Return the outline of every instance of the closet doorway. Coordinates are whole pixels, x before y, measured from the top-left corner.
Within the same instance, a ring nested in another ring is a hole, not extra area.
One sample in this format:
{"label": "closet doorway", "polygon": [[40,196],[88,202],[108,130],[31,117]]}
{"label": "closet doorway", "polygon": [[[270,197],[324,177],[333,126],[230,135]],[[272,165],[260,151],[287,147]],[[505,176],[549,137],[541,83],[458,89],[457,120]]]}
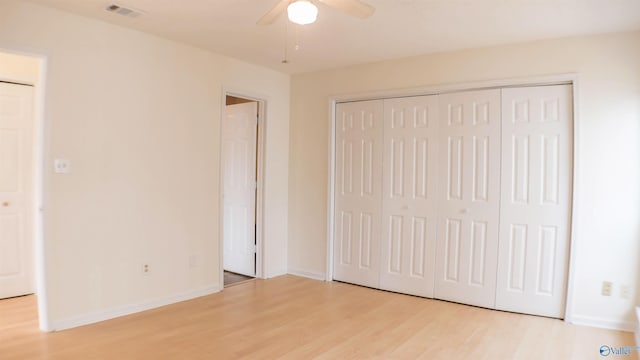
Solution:
{"label": "closet doorway", "polygon": [[433,93],[429,95],[340,102],[336,104],[332,157],[331,230],[332,279],[387,290],[496,309],[560,318],[565,317],[571,235],[573,179],[573,89],[571,84],[550,84],[543,86],[497,87]]}
{"label": "closet doorway", "polygon": [[[31,318],[38,318],[40,330],[49,330],[47,302],[43,224],[43,207],[45,174],[43,163],[45,157],[44,140],[44,116],[42,111],[44,102],[44,59],[40,57],[0,51],[0,300],[19,304],[28,304],[26,309],[33,309],[32,313],[21,313]],[[26,319],[15,318],[20,322]]]}
{"label": "closet doorway", "polygon": [[0,250],[0,299],[35,294],[35,258],[34,241],[35,229],[34,158],[34,90],[32,85],[13,83],[0,81]]}

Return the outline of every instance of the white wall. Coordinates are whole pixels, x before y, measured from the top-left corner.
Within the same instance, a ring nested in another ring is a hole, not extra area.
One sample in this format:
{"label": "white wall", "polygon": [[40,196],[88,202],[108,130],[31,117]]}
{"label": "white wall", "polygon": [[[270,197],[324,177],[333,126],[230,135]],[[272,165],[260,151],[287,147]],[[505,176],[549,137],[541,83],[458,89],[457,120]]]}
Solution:
{"label": "white wall", "polygon": [[[289,76],[270,70],[138,32],[36,5],[4,0],[0,5],[0,48],[39,55],[46,59],[45,128],[45,195],[44,236],[50,329],[61,328],[220,289],[219,258],[219,125],[223,87],[267,96],[266,184],[265,275],[270,277],[285,273],[287,256]],[[53,158],[69,158],[72,162],[72,174],[52,174]],[[197,255],[198,266],[190,269],[188,259]],[[142,263],[150,264],[150,275],[142,275]]]}
{"label": "white wall", "polygon": [[[327,225],[329,97],[344,94],[496,79],[517,78],[574,72],[579,73],[579,118],[577,164],[579,171],[576,179],[578,207],[576,211],[575,267],[576,271],[574,301],[571,314],[575,321],[600,326],[631,329],[633,319],[632,312],[640,284],[640,89],[640,32],[572,38],[435,54],[293,76],[291,90],[290,170],[289,192],[289,266],[294,272],[320,275],[325,273]],[[602,280],[614,281],[614,297],[601,297],[600,292]],[[628,299],[620,298],[619,285],[630,286],[632,293]]]}

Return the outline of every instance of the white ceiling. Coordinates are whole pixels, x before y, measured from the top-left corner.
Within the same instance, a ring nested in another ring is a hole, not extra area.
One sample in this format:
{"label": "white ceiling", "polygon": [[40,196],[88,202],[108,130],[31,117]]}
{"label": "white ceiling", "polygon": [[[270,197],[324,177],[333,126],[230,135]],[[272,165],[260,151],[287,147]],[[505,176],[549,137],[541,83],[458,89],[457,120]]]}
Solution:
{"label": "white ceiling", "polygon": [[[319,2],[319,17],[316,23],[302,27],[290,23],[288,38],[289,64],[282,64],[285,46],[286,15],[281,16],[273,25],[257,26],[256,21],[280,0],[115,0],[118,4],[142,10],[147,14],[137,18],[129,18],[106,12],[104,8],[112,2],[108,0],[30,0],[40,3],[200,47],[222,54],[289,73],[305,72],[428,53],[577,35],[638,30],[640,26],[640,0],[365,0],[377,9],[370,19],[362,20],[350,17]],[[293,50],[297,42],[299,49]]]}

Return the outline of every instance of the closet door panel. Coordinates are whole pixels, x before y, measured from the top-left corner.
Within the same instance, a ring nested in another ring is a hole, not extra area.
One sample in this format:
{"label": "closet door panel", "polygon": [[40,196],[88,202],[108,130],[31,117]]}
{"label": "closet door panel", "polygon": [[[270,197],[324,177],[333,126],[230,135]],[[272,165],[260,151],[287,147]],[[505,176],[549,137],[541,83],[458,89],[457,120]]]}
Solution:
{"label": "closet door panel", "polygon": [[570,231],[570,211],[572,175],[572,98],[570,85],[502,89],[502,149],[502,187],[499,265],[496,305],[497,309],[562,318],[564,314]]}
{"label": "closet door panel", "polygon": [[381,206],[382,184],[381,186],[383,135],[383,100],[345,103],[337,104],[336,109],[335,189],[334,238],[334,279],[351,283],[372,287],[379,287],[379,261]]}
{"label": "closet door panel", "polygon": [[495,306],[496,277],[498,249],[498,233],[500,197],[500,89],[439,95],[439,167],[438,214],[435,282],[435,298],[491,308]]}
{"label": "closet door panel", "polygon": [[424,96],[384,100],[384,127],[382,221],[380,284],[382,289],[426,297],[433,297],[433,283],[435,252],[437,201],[436,196],[438,137],[438,109],[437,96]]}

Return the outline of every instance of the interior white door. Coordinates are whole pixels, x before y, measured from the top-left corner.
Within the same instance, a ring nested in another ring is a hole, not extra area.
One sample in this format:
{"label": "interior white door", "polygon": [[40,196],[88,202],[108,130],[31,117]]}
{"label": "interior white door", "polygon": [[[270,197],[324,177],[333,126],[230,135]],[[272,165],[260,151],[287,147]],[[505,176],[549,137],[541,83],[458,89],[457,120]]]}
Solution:
{"label": "interior white door", "polygon": [[255,237],[255,210],[256,188],[257,110],[257,101],[226,106],[226,115],[222,122],[222,158],[224,209],[223,219],[224,269],[233,272],[250,276],[255,276],[255,256],[256,252]]}
{"label": "interior white door", "polygon": [[435,297],[442,299],[490,308],[495,307],[496,276],[498,248],[498,230],[500,195],[500,90],[485,90],[479,91],[439,95],[440,140],[439,203],[438,235],[436,257]]}
{"label": "interior white door", "polygon": [[0,298],[4,298],[34,293],[33,232],[33,165],[33,87],[0,82]]}
{"label": "interior white door", "polygon": [[499,270],[496,307],[505,310],[562,318],[564,314],[570,231],[570,206],[572,190],[572,89],[569,85],[502,89],[503,120],[502,125],[502,184],[503,191],[501,205]]}
{"label": "interior white door", "polygon": [[423,96],[384,100],[384,126],[382,222],[380,285],[382,289],[426,297],[433,297],[435,254],[437,202],[436,190],[438,151],[438,96]]}
{"label": "interior white door", "polygon": [[335,184],[334,279],[375,288],[379,287],[379,250],[380,242],[382,154],[383,142],[383,104],[381,100],[337,104],[336,109]]}

